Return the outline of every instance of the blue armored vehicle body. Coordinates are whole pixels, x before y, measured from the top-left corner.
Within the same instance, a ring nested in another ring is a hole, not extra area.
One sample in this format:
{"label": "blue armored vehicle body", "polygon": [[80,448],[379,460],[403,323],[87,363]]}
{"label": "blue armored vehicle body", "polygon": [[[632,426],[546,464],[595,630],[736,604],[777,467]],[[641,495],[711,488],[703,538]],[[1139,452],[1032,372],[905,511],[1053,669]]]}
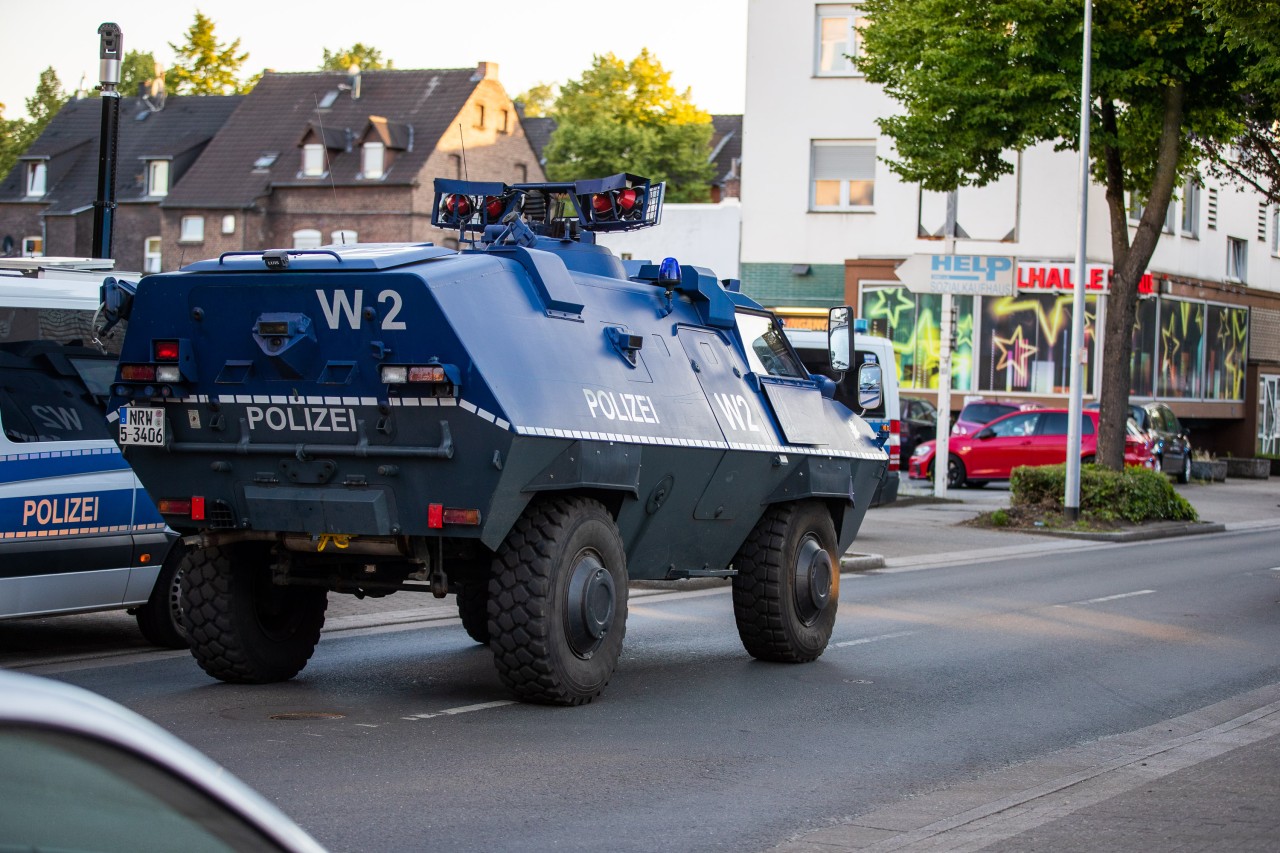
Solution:
{"label": "blue armored vehicle body", "polygon": [[[830,398],[830,381],[809,375],[773,316],[706,269],[668,261],[626,265],[594,240],[594,232],[652,225],[659,217],[662,187],[627,174],[592,182],[512,185],[438,180],[434,221],[475,238],[461,251],[428,244],[374,244],[230,254],[141,280],[132,300],[108,299],[108,315],[130,317],[112,401],[123,450],[169,524],[194,544],[183,571],[186,617],[195,658],[210,675],[227,681],[264,682],[290,678],[304,667],[319,637],[328,591],[378,596],[409,589],[456,595],[462,622],[473,639],[491,645],[503,683],[527,700],[574,705],[598,696],[613,672],[624,634],[628,580],[733,577],[736,621],[745,647],[756,658],[812,661],[828,644],[838,600],[839,560],[857,531],[887,460],[864,421]],[[869,402],[880,392],[876,365],[866,365],[860,382]],[[834,309],[833,335],[851,335],[848,309]]]}

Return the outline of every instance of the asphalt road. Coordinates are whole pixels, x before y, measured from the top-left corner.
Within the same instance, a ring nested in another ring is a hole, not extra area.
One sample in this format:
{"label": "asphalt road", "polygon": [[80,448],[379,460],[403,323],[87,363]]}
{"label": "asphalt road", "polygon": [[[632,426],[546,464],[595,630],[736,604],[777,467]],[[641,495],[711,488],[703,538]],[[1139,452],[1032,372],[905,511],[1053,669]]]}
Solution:
{"label": "asphalt road", "polygon": [[833,644],[815,664],[794,666],[754,663],[740,648],[727,589],[633,597],[623,660],[603,699],[579,709],[552,709],[511,703],[498,682],[487,650],[471,643],[453,619],[426,627],[389,626],[326,634],[307,669],[293,682],[256,688],[211,682],[185,654],[128,650],[117,656],[36,661],[28,651],[0,651],[0,666],[24,661],[23,670],[73,682],[124,703],[192,743],[273,800],[320,841],[334,850],[761,850],[808,830],[1064,747],[1149,725],[1280,679],[1280,530],[1258,530],[1065,552],[1033,558],[844,576]]}

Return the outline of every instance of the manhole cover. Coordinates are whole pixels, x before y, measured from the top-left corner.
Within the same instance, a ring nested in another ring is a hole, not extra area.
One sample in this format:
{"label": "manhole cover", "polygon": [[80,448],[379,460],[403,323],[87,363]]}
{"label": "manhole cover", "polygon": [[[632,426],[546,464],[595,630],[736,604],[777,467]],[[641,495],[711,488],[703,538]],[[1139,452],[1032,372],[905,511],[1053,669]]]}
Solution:
{"label": "manhole cover", "polygon": [[290,712],[273,714],[268,717],[272,720],[291,721],[316,720],[339,719],[345,718],[345,714],[333,712],[320,712]]}

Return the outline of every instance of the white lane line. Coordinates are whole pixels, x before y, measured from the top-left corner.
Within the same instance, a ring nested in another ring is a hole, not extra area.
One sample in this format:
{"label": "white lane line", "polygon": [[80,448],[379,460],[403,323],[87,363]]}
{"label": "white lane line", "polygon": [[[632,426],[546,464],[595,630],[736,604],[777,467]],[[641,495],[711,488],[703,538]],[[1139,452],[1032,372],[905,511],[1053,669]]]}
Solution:
{"label": "white lane line", "polygon": [[1274,567],[1269,569],[1269,571],[1271,571],[1280,572],[1280,567]]}
{"label": "white lane line", "polygon": [[1157,591],[1150,589],[1141,590],[1097,598],[1074,602],[1070,605],[1055,605],[1059,607],[1101,603],[1133,597],[1153,594]]}
{"label": "white lane line", "polygon": [[916,634],[916,631],[901,631],[852,640],[839,642],[834,644],[835,647],[846,647],[866,644],[909,636]]}
{"label": "white lane line", "polygon": [[516,700],[500,700],[442,710],[437,712],[423,713],[401,717],[405,720],[418,720],[450,715],[455,715],[510,705],[517,704]]}

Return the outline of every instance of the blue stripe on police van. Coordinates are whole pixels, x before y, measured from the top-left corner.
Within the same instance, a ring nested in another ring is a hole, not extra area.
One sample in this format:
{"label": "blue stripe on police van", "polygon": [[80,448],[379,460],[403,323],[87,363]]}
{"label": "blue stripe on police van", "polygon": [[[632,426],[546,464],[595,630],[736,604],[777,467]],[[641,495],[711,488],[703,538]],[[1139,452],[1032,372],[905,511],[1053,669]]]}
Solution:
{"label": "blue stripe on police van", "polygon": [[126,469],[127,465],[117,446],[0,455],[0,484],[104,472]]}

